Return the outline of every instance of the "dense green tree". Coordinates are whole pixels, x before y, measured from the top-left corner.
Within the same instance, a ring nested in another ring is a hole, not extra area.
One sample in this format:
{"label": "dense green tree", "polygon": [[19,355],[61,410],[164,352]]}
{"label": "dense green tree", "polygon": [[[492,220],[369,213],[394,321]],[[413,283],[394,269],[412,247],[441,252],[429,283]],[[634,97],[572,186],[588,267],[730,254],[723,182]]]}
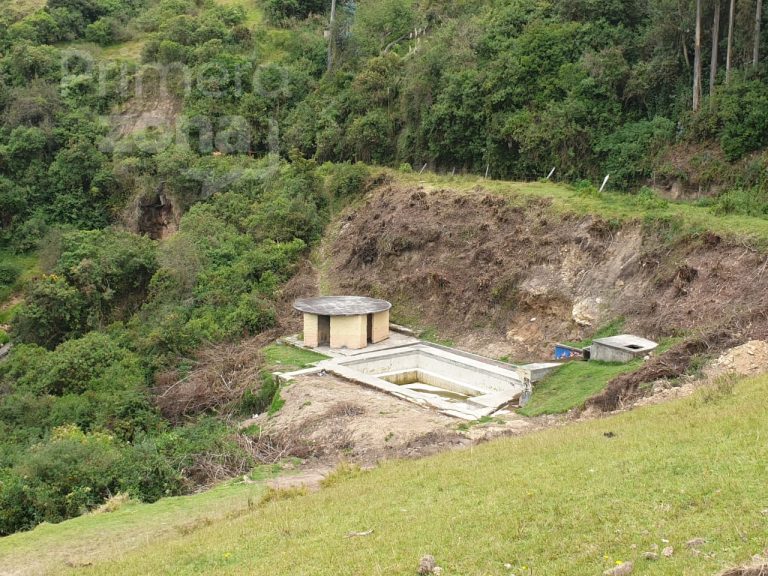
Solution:
{"label": "dense green tree", "polygon": [[265,7],[267,14],[272,21],[278,23],[290,18],[303,19],[310,15],[311,13],[320,14],[324,13],[329,7],[329,3],[324,0],[266,0]]}

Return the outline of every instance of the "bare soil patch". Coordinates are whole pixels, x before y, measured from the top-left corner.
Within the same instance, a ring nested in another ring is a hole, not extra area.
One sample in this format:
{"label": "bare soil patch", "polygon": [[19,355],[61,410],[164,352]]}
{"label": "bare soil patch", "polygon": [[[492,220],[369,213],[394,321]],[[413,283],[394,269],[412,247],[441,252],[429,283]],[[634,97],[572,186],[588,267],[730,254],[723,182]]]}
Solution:
{"label": "bare soil patch", "polygon": [[331,375],[310,375],[297,379],[282,389],[281,396],[285,401],[283,408],[273,416],[263,415],[247,423],[260,425],[262,437],[272,439],[278,445],[287,447],[280,457],[296,456],[305,460],[305,468],[330,469],[343,460],[363,466],[371,466],[384,459],[399,458],[418,458],[447,450],[465,447],[477,442],[503,435],[526,433],[540,428],[546,423],[535,419],[526,419],[513,413],[483,425],[460,427],[462,421]]}

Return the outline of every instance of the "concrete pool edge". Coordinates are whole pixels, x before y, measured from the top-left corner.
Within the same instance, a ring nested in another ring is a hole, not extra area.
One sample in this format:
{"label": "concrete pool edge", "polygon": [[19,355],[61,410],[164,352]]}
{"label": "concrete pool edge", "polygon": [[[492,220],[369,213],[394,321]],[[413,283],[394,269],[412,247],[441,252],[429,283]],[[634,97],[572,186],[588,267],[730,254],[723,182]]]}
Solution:
{"label": "concrete pool edge", "polygon": [[[302,376],[326,372],[339,378],[378,390],[421,406],[435,409],[444,414],[465,420],[471,421],[490,416],[517,400],[524,399],[530,392],[531,380],[525,377],[525,368],[508,364],[425,342],[379,350],[348,357],[339,357],[321,361],[311,368],[289,373],[277,374],[281,381],[286,382]],[[447,400],[411,390],[406,387],[386,381],[383,376],[403,371],[428,370],[418,365],[423,355],[429,362],[437,363],[438,370],[457,370],[463,373],[464,378],[452,378],[453,374],[438,373],[439,379],[452,381],[462,388],[471,390],[477,393],[464,401]],[[388,360],[392,364],[381,368],[373,368],[375,374],[365,372],[369,364]],[[477,379],[471,375],[477,374]]]}

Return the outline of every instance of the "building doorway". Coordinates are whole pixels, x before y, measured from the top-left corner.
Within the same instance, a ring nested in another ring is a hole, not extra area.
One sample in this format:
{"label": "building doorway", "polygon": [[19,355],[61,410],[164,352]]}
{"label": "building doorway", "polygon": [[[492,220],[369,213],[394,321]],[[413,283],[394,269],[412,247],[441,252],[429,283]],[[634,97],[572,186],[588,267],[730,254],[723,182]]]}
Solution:
{"label": "building doorway", "polygon": [[326,316],[320,315],[318,318],[318,346],[330,346],[330,338],[331,334],[330,321],[330,316]]}

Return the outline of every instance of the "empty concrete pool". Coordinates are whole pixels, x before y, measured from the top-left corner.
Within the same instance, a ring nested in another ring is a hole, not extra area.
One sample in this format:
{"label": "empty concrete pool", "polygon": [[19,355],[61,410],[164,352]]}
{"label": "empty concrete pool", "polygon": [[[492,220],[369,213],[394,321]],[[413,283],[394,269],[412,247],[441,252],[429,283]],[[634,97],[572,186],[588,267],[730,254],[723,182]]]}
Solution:
{"label": "empty concrete pool", "polygon": [[468,420],[474,420],[491,414],[512,403],[520,401],[531,383],[524,383],[515,367],[469,354],[427,344],[417,344],[362,354],[349,358],[336,358],[319,363],[314,370],[323,370],[343,378],[392,394],[409,401],[435,408],[446,414]]}

